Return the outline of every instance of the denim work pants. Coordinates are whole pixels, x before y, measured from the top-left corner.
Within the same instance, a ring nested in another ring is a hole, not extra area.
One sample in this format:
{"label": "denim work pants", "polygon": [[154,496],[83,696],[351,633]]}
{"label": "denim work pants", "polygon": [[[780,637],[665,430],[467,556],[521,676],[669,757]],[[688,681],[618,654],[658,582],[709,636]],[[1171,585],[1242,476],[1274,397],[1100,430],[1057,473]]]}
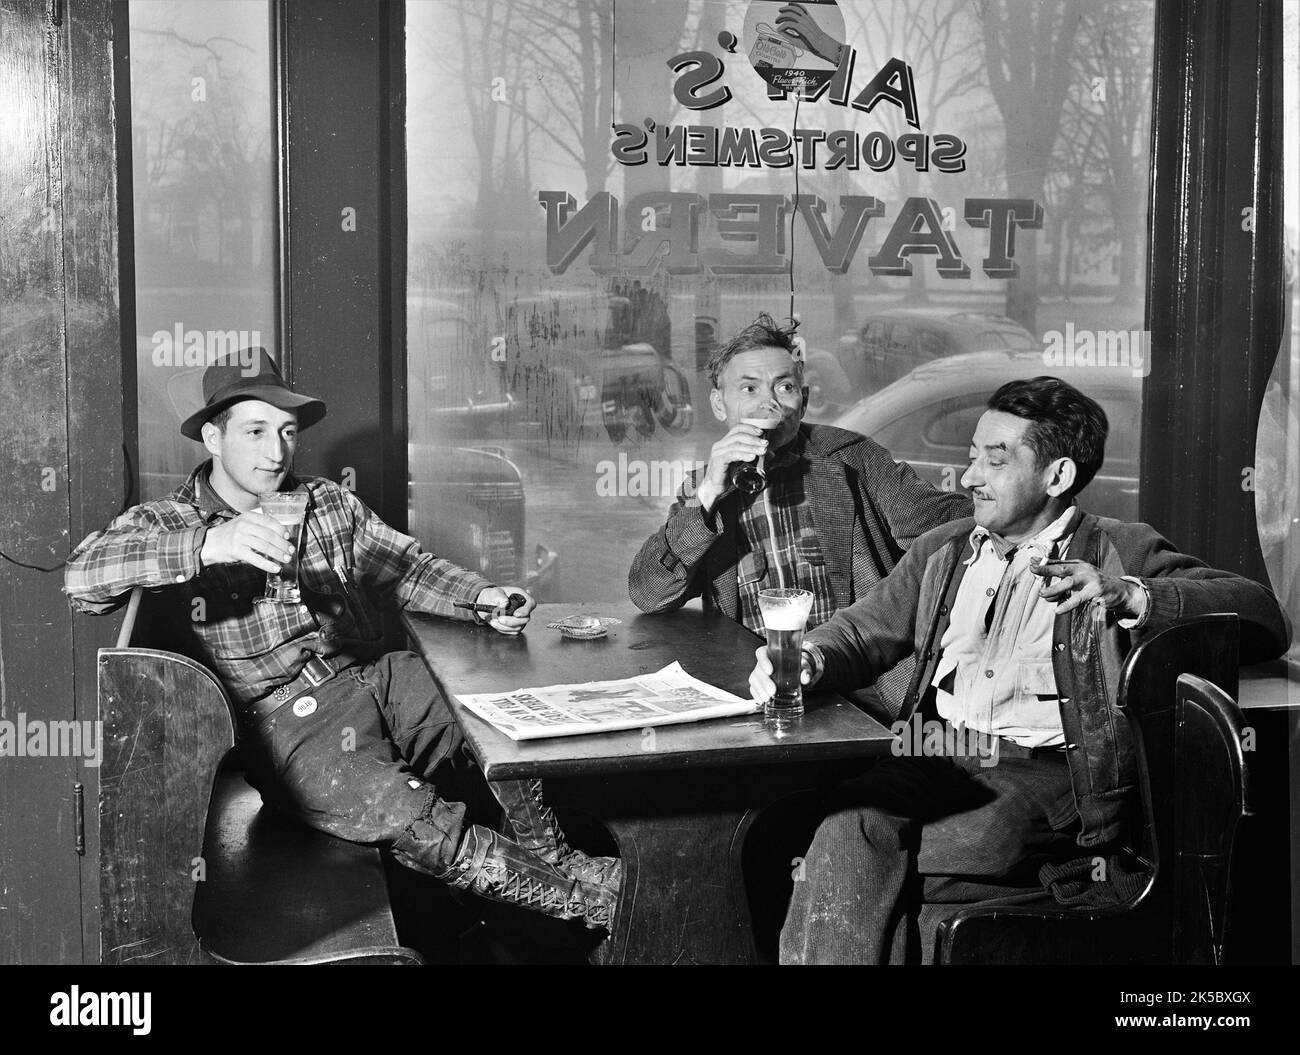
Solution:
{"label": "denim work pants", "polygon": [[429,872],[452,863],[465,827],[466,806],[457,799],[469,789],[483,787],[482,778],[463,749],[461,735],[445,699],[420,658],[412,652],[392,652],[374,662],[345,670],[311,692],[318,704],[310,714],[295,713],[294,703],[284,704],[244,738],[247,777],[270,805],[307,825],[346,840],[390,847],[421,818],[421,860],[404,860],[399,846],[396,856],[406,865]]}
{"label": "denim work pants", "polygon": [[1017,757],[1011,744],[993,763],[973,756],[889,758],[833,793],[827,817],[821,822],[798,872],[780,942],[781,964],[930,962],[934,926],[962,904],[1041,892],[1035,875],[1041,863],[1077,855],[1074,838],[1079,828],[1065,756]]}

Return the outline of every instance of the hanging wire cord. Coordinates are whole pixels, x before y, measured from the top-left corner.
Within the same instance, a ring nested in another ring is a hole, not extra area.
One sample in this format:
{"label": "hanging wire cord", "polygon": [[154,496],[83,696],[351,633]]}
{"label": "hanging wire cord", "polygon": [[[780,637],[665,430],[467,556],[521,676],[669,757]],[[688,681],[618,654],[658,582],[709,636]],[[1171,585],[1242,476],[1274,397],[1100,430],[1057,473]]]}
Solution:
{"label": "hanging wire cord", "polygon": [[790,304],[789,318],[792,323],[795,319],[795,281],[794,277],[795,257],[795,220],[799,210],[798,205],[800,190],[800,166],[798,153],[795,147],[795,133],[797,126],[801,93],[796,93],[794,112],[792,118],[791,137],[792,160],[794,167],[794,191],[795,207],[791,210],[789,240],[789,282]]}

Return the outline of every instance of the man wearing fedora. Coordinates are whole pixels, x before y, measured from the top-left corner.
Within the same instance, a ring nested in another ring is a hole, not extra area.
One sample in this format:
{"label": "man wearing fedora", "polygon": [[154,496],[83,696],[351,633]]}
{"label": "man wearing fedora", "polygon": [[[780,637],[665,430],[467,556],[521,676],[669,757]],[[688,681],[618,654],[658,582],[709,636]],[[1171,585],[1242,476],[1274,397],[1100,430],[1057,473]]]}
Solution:
{"label": "man wearing fedora", "polygon": [[[77,611],[103,615],[120,607],[134,587],[171,588],[186,596],[201,657],[221,679],[240,713],[247,776],[269,804],[313,827],[351,841],[383,845],[403,864],[462,889],[596,927],[609,926],[622,869],[616,859],[589,857],[567,845],[537,781],[488,782],[509,820],[510,836],[472,822],[451,790],[473,780],[462,738],[446,702],[421,660],[413,652],[381,652],[382,605],[464,620],[481,619],[502,634],[519,634],[536,604],[521,589],[500,587],[422,549],[417,541],[390,528],[348,490],[327,479],[292,475],[298,433],[325,417],[322,401],[293,391],[263,348],[214,362],[203,375],[204,406],[181,424],[182,434],[203,444],[211,456],[170,496],[134,507],[82,542],[66,565],[65,590]],[[297,560],[302,604],[259,603],[266,574],[292,561],[287,529],[259,510],[260,494],[279,491],[307,493],[307,515]],[[494,606],[489,616],[454,608],[455,601]]]}

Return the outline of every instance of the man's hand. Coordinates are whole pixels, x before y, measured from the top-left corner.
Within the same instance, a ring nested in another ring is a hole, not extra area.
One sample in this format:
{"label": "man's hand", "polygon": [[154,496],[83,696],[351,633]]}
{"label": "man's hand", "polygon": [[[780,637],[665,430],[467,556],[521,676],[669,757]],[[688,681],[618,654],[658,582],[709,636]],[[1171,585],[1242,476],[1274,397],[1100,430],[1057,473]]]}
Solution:
{"label": "man's hand", "polygon": [[1040,589],[1041,596],[1057,605],[1057,614],[1066,613],[1088,602],[1115,614],[1119,618],[1140,618],[1145,612],[1145,594],[1140,586],[1121,578],[1101,573],[1096,567],[1082,560],[1043,561],[1031,567],[1032,573],[1046,579]]}
{"label": "man's hand", "polygon": [[[475,600],[479,604],[493,605],[496,609],[492,616],[486,620],[491,627],[500,633],[507,635],[516,635],[522,632],[536,606],[536,601],[523,590],[517,587],[490,587],[480,591]],[[523,598],[523,602],[512,614],[506,615],[506,606],[511,602],[512,597]]]}
{"label": "man's hand", "polygon": [[742,422],[736,425],[712,446],[706,471],[703,479],[697,488],[696,495],[705,511],[709,512],[727,485],[727,475],[732,464],[755,461],[766,454],[769,445],[762,429],[754,425]]}
{"label": "man's hand", "polygon": [[[755,652],[756,666],[749,679],[751,697],[760,705],[764,705],[774,698],[776,689],[772,676],[773,667],[765,646],[760,646]],[[802,650],[801,658],[800,684],[805,687],[813,685],[820,676],[808,650]]]}
{"label": "man's hand", "polygon": [[245,563],[270,573],[277,573],[293,556],[288,540],[290,536],[290,530],[268,515],[254,511],[244,513],[216,527],[208,528],[200,554],[202,566],[225,564]]}
{"label": "man's hand", "polygon": [[838,65],[843,45],[824,31],[801,3],[791,3],[781,8],[775,21],[775,27],[788,37],[804,44],[814,54],[825,61],[834,65]]}

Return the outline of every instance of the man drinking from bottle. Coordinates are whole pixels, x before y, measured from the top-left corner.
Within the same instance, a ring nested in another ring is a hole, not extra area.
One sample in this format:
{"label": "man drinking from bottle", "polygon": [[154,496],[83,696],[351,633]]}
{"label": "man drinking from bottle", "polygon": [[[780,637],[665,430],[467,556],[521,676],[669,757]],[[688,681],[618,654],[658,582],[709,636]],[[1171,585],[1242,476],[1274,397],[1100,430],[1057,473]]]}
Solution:
{"label": "man drinking from bottle", "polygon": [[[969,498],[935,490],[881,446],[859,434],[829,426],[803,424],[808,394],[793,325],[780,327],[765,313],[716,351],[708,363],[711,410],[729,431],[712,447],[706,469],[688,476],[664,526],[647,539],[631,565],[628,591],[633,602],[647,613],[674,610],[695,596],[758,633],[765,628],[758,598],[763,589],[805,589],[814,595],[806,626],[811,629],[855,601],[890,572],[916,537],[935,526],[971,514]],[[858,695],[859,704],[883,717],[896,715],[912,670],[910,660],[879,677],[874,687]]]}

